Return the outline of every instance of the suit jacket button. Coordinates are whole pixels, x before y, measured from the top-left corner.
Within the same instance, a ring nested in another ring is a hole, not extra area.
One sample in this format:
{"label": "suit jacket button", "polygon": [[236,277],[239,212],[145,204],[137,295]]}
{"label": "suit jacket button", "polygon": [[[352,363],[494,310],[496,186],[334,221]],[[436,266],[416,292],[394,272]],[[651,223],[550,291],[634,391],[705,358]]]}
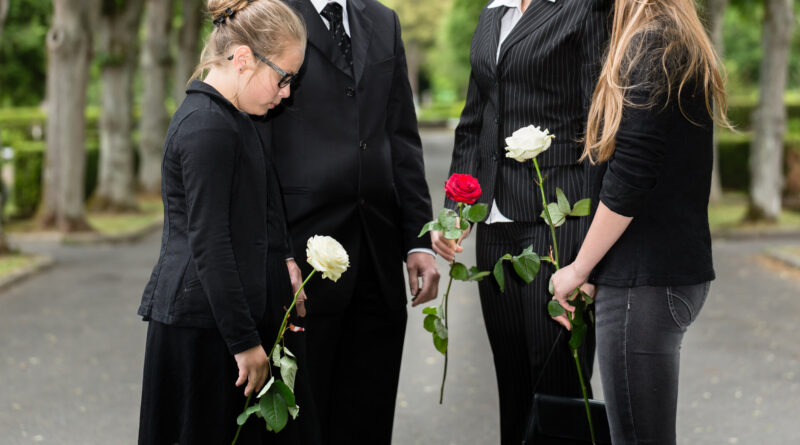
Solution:
{"label": "suit jacket button", "polygon": [[352,97],[355,95],[355,91],[352,87],[349,87],[345,88],[345,93],[348,97]]}
{"label": "suit jacket button", "polygon": [[492,161],[497,161],[497,153],[492,153]]}
{"label": "suit jacket button", "polygon": [[364,206],[366,202],[365,199],[361,198],[359,204],[362,206]]}
{"label": "suit jacket button", "polygon": [[500,124],[500,120],[499,116],[495,116],[494,119],[494,123],[495,125],[499,125]]}
{"label": "suit jacket button", "polygon": [[366,142],[362,140],[360,143],[360,148],[363,152],[364,151],[367,149],[367,144]]}

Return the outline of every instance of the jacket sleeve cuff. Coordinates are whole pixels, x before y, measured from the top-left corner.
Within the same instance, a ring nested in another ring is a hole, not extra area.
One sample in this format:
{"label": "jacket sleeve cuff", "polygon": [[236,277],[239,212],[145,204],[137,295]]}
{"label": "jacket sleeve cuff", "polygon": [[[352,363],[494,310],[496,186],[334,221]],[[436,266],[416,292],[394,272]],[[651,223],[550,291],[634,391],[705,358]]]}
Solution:
{"label": "jacket sleeve cuff", "polygon": [[254,332],[246,337],[232,342],[228,342],[228,348],[232,355],[235,355],[257,346],[261,345],[261,339],[257,332]]}
{"label": "jacket sleeve cuff", "polygon": [[431,249],[425,248],[414,248],[410,250],[409,250],[407,254],[407,256],[413,253],[421,252],[423,253],[427,253],[435,257],[436,256],[435,252]]}

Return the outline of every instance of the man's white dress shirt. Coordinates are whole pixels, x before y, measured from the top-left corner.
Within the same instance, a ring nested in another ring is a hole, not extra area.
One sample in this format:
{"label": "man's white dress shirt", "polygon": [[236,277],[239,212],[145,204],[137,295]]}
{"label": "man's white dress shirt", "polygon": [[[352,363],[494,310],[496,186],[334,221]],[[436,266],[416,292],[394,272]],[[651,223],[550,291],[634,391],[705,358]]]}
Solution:
{"label": "man's white dress shirt", "polygon": [[[347,35],[351,36],[349,24],[349,20],[346,5],[346,0],[311,0],[311,2],[315,8],[319,15],[328,3],[337,3],[342,6],[343,14],[343,24]],[[328,29],[330,29],[330,24],[325,17],[321,16],[322,19]]]}

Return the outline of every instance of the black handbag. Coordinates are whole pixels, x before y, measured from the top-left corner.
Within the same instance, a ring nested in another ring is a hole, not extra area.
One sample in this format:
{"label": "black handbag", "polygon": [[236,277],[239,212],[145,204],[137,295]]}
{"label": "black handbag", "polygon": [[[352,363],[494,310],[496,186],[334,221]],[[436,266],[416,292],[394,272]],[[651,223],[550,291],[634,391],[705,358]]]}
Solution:
{"label": "black handbag", "polygon": [[[521,445],[592,445],[590,428],[586,416],[586,410],[583,398],[574,398],[538,393],[534,393],[534,399],[530,412],[525,436]],[[589,399],[589,405],[595,432],[596,444],[611,445],[611,441],[605,402]],[[547,366],[561,336],[560,332],[553,345],[534,387],[535,392],[544,370]]]}

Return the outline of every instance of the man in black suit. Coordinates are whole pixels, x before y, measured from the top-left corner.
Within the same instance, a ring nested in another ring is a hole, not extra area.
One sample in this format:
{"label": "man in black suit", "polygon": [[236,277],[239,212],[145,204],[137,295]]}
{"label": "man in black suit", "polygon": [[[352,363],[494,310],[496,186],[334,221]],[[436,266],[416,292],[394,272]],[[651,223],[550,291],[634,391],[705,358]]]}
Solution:
{"label": "man in black suit", "polygon": [[[491,270],[498,259],[506,253],[516,255],[531,244],[539,255],[547,255],[551,243],[549,228],[540,217],[543,206],[532,162],[520,163],[505,156],[505,139],[518,129],[529,125],[540,126],[556,136],[551,147],[537,158],[542,171],[548,203],[556,201],[556,187],[563,189],[571,203],[591,196],[600,170],[578,162],[582,152],[581,140],[606,41],[611,0],[494,0],[483,10],[471,46],[471,73],[466,104],[456,131],[451,173],[468,173],[479,179],[483,192],[480,201],[490,205],[489,217],[477,227],[477,265],[482,270]],[[576,370],[567,345],[569,334],[562,334],[546,367],[545,363],[561,328],[550,319],[545,306],[549,299],[548,282],[554,268],[543,262],[538,278],[529,285],[511,276],[517,276],[510,267],[506,268],[506,289],[502,294],[494,280],[483,280],[479,285],[482,309],[494,359],[500,398],[501,436],[503,444],[518,444],[522,441],[534,392],[581,397]],[[591,218],[570,219],[557,230],[561,264],[568,264],[576,255]],[[594,343],[593,330],[587,337],[581,358],[587,379],[591,377]],[[450,260],[456,247],[433,232],[435,250]]]}
{"label": "man in black suit", "polygon": [[[351,267],[337,283],[316,279],[308,283],[306,305],[307,367],[325,444],[391,444],[391,432],[407,314],[402,264],[406,260],[414,306],[436,298],[439,277],[429,239],[417,237],[422,226],[433,217],[402,41],[397,14],[374,0],[285,0],[305,18],[309,43],[292,100],[275,109],[271,117],[273,154],[278,171],[296,258],[305,258],[305,243],[311,235],[330,235],[342,243],[350,255]],[[305,277],[311,271],[305,261],[297,261]],[[292,280],[298,285],[299,271]]]}

